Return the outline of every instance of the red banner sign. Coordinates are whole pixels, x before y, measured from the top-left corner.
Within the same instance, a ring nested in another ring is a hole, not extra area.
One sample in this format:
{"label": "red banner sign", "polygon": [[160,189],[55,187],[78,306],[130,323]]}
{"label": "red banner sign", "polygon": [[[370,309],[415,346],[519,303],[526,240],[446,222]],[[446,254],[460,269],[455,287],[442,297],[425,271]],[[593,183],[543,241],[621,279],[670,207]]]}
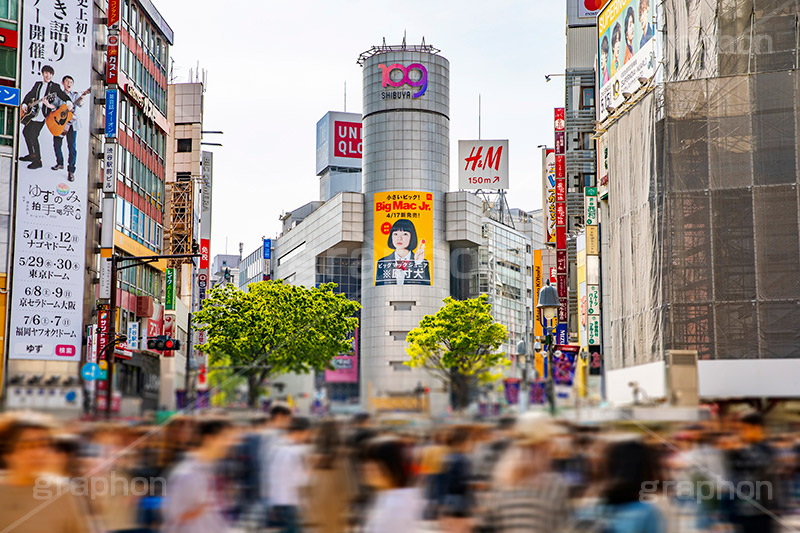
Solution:
{"label": "red banner sign", "polygon": [[110,35],[108,38],[106,79],[107,84],[118,84],[118,65],[119,43],[119,37],[116,35]]}
{"label": "red banner sign", "polygon": [[554,113],[554,127],[556,132],[563,132],[565,129],[565,108],[555,108]]}
{"label": "red banner sign", "polygon": [[108,337],[110,324],[109,317],[109,310],[103,309],[98,312],[98,341],[97,339],[98,356],[100,360],[106,359],[106,354],[105,350],[108,345]]}
{"label": "red banner sign", "polygon": [[109,29],[114,29],[119,26],[120,16],[120,0],[108,0],[108,9],[107,16],[108,20],[107,25]]}
{"label": "red banner sign", "polygon": [[210,239],[201,239],[200,252],[201,254],[199,268],[201,270],[205,270],[209,269],[210,257]]}
{"label": "red banner sign", "polygon": [[18,41],[17,31],[5,28],[0,28],[0,46],[16,49],[17,47],[17,39]]}

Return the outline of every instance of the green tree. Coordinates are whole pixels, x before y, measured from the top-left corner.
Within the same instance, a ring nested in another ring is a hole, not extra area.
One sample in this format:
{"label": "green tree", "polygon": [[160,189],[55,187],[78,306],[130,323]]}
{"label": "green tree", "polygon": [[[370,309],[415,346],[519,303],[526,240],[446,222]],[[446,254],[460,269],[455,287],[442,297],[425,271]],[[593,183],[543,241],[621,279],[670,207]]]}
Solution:
{"label": "green tree", "polygon": [[420,325],[407,335],[408,346],[405,350],[411,359],[406,364],[413,368],[424,368],[450,388],[453,408],[460,411],[469,405],[471,390],[479,384],[495,381],[501,376],[501,369],[510,363],[505,353],[496,351],[508,337],[505,325],[496,323],[491,314],[491,306],[484,295],[477,298],[465,300],[455,300],[449,297],[444,300],[444,306],[434,315],[427,315],[421,320]]}
{"label": "green tree", "polygon": [[196,329],[207,332],[207,342],[197,347],[210,355],[211,363],[224,357],[237,370],[237,374],[246,377],[248,386],[248,403],[252,408],[257,406],[261,385],[271,375],[290,372],[301,373],[332,368],[331,361],[336,355],[351,351],[351,342],[347,337],[358,325],[358,319],[354,315],[360,308],[359,304],[333,292],[336,284],[326,284],[314,289],[286,284],[281,280],[252,283],[247,293],[229,284],[212,289],[203,304],[203,309],[193,316]]}

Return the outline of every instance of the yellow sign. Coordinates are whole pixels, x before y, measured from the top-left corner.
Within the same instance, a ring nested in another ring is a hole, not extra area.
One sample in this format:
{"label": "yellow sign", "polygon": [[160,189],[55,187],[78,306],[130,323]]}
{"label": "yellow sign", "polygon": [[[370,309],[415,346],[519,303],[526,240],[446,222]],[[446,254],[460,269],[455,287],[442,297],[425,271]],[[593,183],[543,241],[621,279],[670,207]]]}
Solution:
{"label": "yellow sign", "polygon": [[542,250],[533,250],[533,304],[535,320],[534,321],[534,335],[538,337],[543,335],[542,314],[541,309],[537,308],[538,302],[538,295],[543,286]]}
{"label": "yellow sign", "polygon": [[101,370],[107,370],[108,366],[108,362],[105,360],[100,360],[99,362],[98,360],[98,365]]}
{"label": "yellow sign", "polygon": [[599,245],[599,241],[598,226],[586,226],[586,255],[600,255]]}
{"label": "yellow sign", "polygon": [[433,193],[416,191],[393,191],[374,194],[374,282],[375,286],[392,285],[432,285],[433,271]]}

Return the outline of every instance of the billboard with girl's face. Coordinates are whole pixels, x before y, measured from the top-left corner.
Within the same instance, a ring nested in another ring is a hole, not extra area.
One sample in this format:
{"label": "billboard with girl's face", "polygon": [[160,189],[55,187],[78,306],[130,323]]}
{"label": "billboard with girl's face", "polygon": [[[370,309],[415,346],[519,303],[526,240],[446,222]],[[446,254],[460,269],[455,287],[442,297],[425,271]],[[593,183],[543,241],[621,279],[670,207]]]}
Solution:
{"label": "billboard with girl's face", "polygon": [[374,194],[374,269],[376,286],[393,285],[432,285],[433,267],[433,193],[416,191],[393,191]]}
{"label": "billboard with girl's face", "polygon": [[655,72],[655,0],[612,0],[603,9],[597,18],[598,38],[598,111],[600,120],[605,119],[610,113],[607,108],[616,108],[624,102],[626,93],[633,93],[641,86],[639,78],[650,78]]}

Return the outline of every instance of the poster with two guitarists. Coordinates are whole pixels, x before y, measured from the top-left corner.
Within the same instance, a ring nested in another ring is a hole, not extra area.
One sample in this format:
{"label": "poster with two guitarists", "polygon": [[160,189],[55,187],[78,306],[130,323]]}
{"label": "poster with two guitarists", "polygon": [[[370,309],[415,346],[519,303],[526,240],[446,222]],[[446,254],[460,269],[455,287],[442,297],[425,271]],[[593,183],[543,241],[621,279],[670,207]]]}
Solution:
{"label": "poster with two guitarists", "polygon": [[45,360],[78,361],[81,357],[85,267],[87,200],[89,186],[91,85],[93,37],[93,2],[85,0],[22,0],[21,72],[20,139],[17,156],[18,182],[16,193],[15,240],[11,305],[10,358]]}

